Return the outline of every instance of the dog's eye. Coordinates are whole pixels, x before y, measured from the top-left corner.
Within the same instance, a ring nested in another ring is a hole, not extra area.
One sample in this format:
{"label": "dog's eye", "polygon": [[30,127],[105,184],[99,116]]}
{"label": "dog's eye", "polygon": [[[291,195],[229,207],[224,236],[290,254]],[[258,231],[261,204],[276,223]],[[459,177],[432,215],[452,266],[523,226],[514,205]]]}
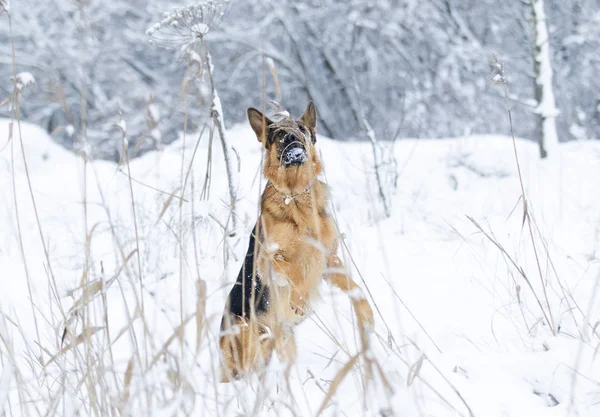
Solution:
{"label": "dog's eye", "polygon": [[293,142],[298,141],[298,138],[294,135],[290,133],[289,133],[285,135],[281,141],[284,142]]}
{"label": "dog's eye", "polygon": [[312,143],[314,144],[316,141],[316,139],[314,135],[310,132],[302,125],[298,125],[299,129],[303,134],[306,139],[311,139]]}

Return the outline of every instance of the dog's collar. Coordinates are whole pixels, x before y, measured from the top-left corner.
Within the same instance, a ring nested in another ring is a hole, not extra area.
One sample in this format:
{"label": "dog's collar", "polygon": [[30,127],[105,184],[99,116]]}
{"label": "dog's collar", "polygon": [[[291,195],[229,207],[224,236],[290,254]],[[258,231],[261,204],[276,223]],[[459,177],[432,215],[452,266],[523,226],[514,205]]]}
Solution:
{"label": "dog's collar", "polygon": [[289,194],[285,193],[280,190],[270,181],[269,180],[269,185],[273,187],[283,198],[284,205],[288,205],[298,197],[305,194],[309,194],[311,190],[315,180],[311,180],[307,186],[304,190],[295,194]]}

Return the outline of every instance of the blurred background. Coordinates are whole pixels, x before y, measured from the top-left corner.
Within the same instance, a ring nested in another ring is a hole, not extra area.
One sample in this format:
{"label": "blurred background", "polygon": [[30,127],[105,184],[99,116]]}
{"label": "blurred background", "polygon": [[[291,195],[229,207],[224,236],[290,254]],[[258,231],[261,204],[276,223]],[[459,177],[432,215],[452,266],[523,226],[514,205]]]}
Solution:
{"label": "blurred background", "polygon": [[[540,133],[536,115],[536,94],[534,60],[534,29],[531,3],[523,1],[461,0],[296,1],[280,0],[233,0],[205,38],[213,58],[215,82],[223,107],[226,126],[245,121],[247,106],[261,107],[264,89],[267,99],[276,99],[297,116],[312,99],[320,112],[320,133],[342,141],[367,139],[362,120],[368,120],[379,140],[394,140],[401,137],[440,138],[480,133],[510,134],[502,90],[494,87],[490,79],[492,52],[504,63],[517,135],[535,140]],[[198,128],[209,118],[210,92],[200,84],[183,98],[182,84],[189,67],[180,53],[149,45],[146,29],[162,18],[162,13],[180,5],[170,0],[44,0],[18,0],[11,3],[12,26],[18,72],[29,71],[36,77],[36,87],[25,92],[21,98],[22,118],[44,127],[60,143],[69,148],[76,147],[82,107],[85,102],[87,137],[95,158],[118,160],[122,136],[114,128],[120,110],[127,124],[132,156],[174,140],[183,128],[186,106],[189,111],[188,129]],[[560,141],[600,138],[600,79],[598,75],[600,38],[600,0],[545,0],[556,106],[560,112],[556,120]],[[0,29],[0,98],[11,92],[12,56],[9,27],[3,19]],[[0,108],[0,116],[8,116],[7,106]],[[272,74],[277,73],[278,87]]]}

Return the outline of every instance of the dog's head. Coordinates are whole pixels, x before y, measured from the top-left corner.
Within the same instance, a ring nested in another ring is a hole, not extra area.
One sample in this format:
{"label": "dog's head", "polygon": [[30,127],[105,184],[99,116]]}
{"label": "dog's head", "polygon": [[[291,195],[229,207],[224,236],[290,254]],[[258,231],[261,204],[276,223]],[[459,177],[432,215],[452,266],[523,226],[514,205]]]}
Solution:
{"label": "dog's head", "polygon": [[258,139],[264,146],[266,150],[266,157],[264,163],[264,175],[277,186],[293,191],[303,188],[321,172],[322,167],[315,150],[316,136],[316,108],[311,101],[302,117],[296,120],[288,116],[274,122],[254,108],[248,108],[248,117],[250,124]]}

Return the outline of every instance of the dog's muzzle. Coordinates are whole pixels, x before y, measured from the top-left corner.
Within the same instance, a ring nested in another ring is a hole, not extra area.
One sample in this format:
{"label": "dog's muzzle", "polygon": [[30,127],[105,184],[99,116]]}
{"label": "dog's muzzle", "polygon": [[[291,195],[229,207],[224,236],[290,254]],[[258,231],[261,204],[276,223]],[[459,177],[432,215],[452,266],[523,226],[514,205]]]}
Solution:
{"label": "dog's muzzle", "polygon": [[284,154],[282,159],[282,163],[286,166],[297,166],[302,164],[307,161],[308,157],[306,151],[303,147],[299,146],[294,148],[288,149]]}
{"label": "dog's muzzle", "polygon": [[298,166],[303,164],[308,160],[308,156],[305,148],[301,142],[296,138],[292,135],[288,135],[284,140],[285,147],[283,151],[281,159],[284,166]]}

